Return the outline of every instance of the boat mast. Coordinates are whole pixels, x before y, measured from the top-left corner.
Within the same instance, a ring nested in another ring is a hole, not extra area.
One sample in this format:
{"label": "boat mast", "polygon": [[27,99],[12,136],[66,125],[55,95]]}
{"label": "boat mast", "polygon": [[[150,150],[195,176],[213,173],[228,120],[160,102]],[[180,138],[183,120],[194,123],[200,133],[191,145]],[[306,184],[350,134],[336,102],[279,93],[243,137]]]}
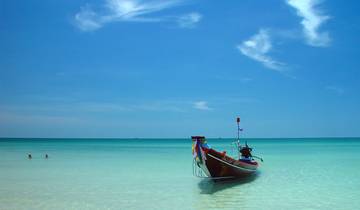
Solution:
{"label": "boat mast", "polygon": [[238,159],[240,159],[240,151],[241,147],[240,142],[240,131],[241,131],[240,127],[239,123],[240,125],[240,117],[237,117],[237,124],[238,128],[237,133],[237,140],[236,144],[237,142],[237,147]]}
{"label": "boat mast", "polygon": [[240,121],[240,117],[237,117],[237,121],[238,131],[237,133],[238,137],[237,138],[238,142],[240,142],[239,139],[240,141],[239,137],[240,133],[240,129],[239,125]]}

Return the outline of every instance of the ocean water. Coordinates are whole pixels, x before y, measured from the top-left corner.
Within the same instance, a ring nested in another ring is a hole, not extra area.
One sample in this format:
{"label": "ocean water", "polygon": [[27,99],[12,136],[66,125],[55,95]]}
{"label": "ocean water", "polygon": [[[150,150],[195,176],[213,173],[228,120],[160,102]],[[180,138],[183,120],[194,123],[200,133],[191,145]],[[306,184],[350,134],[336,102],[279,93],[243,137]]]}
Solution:
{"label": "ocean water", "polygon": [[[258,175],[250,180],[217,182],[192,176],[191,139],[0,139],[0,210],[43,209],[122,209],[126,210],[139,209],[154,210],[177,209],[288,209],[360,209],[360,138],[339,138],[331,139],[321,138],[319,139],[248,139],[248,143],[254,148],[254,154],[263,157],[264,161],[260,166]],[[209,143],[214,149],[231,151],[231,139],[208,139]],[[27,159],[28,152],[32,154],[33,159]],[[45,153],[49,154],[49,159],[44,158]]]}

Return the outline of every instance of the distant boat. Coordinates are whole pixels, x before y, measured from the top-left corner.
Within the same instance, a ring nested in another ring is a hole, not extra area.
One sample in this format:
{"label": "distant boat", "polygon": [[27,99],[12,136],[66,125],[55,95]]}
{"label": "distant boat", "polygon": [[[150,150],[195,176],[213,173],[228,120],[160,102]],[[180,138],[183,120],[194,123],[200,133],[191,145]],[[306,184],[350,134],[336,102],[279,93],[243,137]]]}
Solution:
{"label": "distant boat", "polygon": [[[238,126],[238,138],[236,142],[236,146],[239,153],[239,158],[235,159],[227,155],[225,151],[223,152],[219,152],[209,146],[204,136],[192,136],[193,145],[192,147],[194,162],[193,169],[194,175],[201,177],[207,177],[215,179],[232,178],[237,178],[246,177],[256,172],[259,166],[258,162],[254,160],[254,157],[257,158],[259,157],[251,155],[252,148],[248,147],[246,142],[244,147],[240,145],[239,136],[239,132],[241,130]],[[239,124],[241,118],[237,118],[238,124]],[[262,157],[258,159],[262,161]]]}

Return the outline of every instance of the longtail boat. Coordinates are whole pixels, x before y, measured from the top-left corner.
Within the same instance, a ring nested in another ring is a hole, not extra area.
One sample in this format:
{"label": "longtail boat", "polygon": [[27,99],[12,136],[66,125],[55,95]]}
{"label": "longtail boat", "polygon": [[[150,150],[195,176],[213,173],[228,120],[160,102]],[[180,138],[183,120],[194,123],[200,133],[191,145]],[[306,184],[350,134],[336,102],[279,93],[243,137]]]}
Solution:
{"label": "longtail boat", "polygon": [[240,145],[239,136],[239,131],[242,131],[239,127],[240,118],[237,118],[238,126],[238,138],[236,142],[237,151],[239,152],[238,158],[233,158],[226,154],[226,151],[220,152],[210,147],[206,140],[204,136],[192,136],[192,140],[193,144],[192,146],[193,160],[193,169],[194,175],[202,177],[207,177],[215,179],[232,178],[237,178],[246,177],[253,174],[258,170],[259,164],[253,157],[259,158],[251,154],[252,148],[248,147],[246,142],[244,147]]}

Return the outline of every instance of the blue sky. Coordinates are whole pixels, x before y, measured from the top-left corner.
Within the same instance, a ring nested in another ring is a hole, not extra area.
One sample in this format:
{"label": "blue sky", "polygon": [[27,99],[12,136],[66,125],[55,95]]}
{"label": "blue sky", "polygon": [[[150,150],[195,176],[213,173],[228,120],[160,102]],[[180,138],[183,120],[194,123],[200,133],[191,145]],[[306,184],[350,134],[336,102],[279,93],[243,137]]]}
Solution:
{"label": "blue sky", "polygon": [[112,0],[67,0],[63,1],[47,0],[1,0],[0,5],[0,136],[6,137],[187,137],[200,134],[212,137],[236,137],[236,117],[240,115],[245,137],[319,137],[360,136],[360,71],[360,47],[360,17],[357,13],[360,9],[358,1],[277,0],[265,1],[250,0],[221,2],[216,1]]}

